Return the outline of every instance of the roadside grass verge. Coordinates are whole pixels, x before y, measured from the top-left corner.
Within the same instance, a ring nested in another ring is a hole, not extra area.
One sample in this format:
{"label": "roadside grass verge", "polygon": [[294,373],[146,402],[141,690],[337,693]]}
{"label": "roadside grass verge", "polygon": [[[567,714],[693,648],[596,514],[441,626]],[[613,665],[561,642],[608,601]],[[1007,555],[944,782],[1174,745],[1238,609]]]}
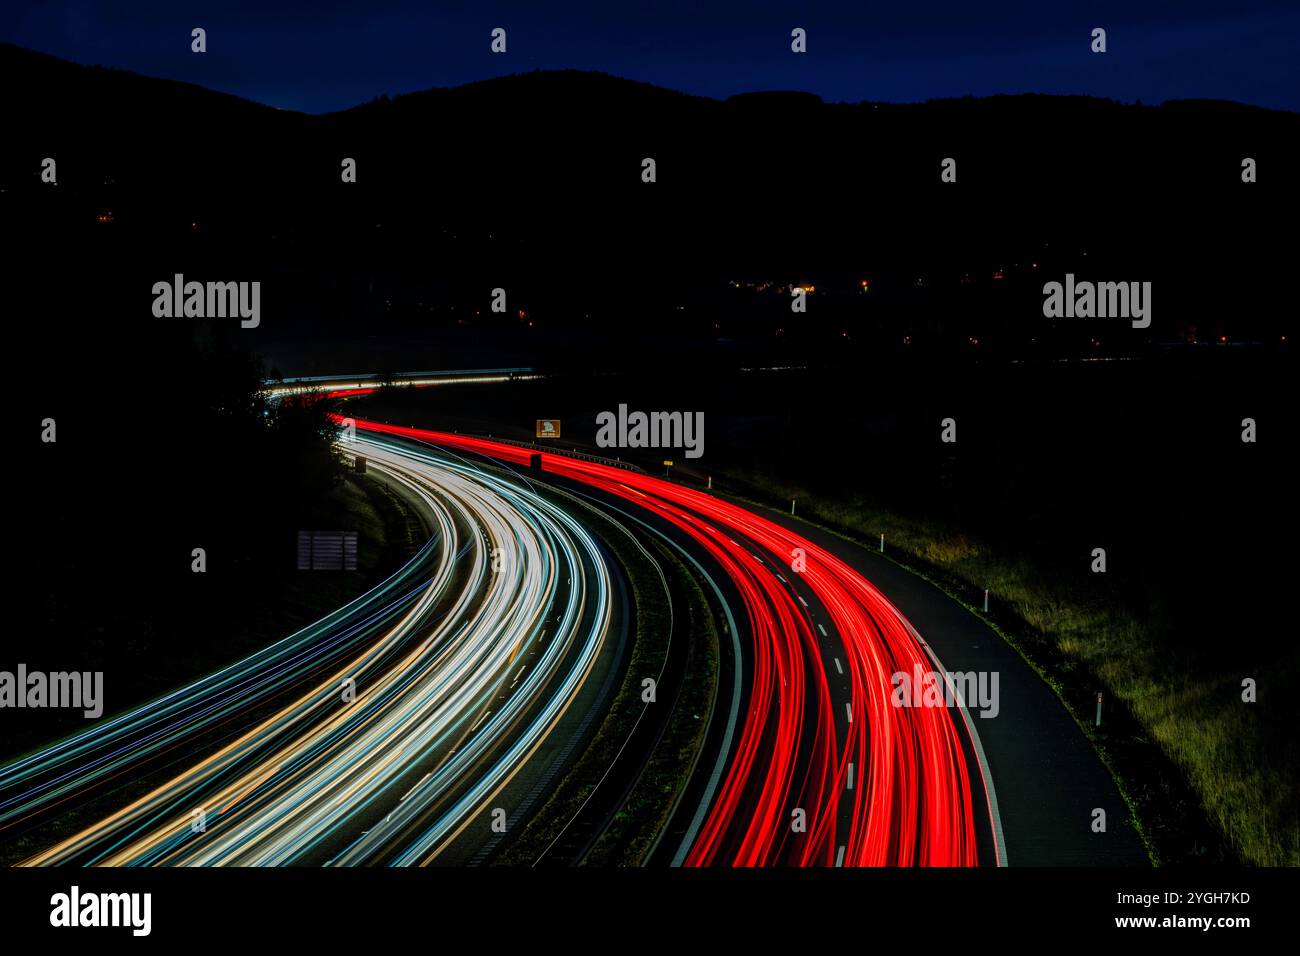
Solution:
{"label": "roadside grass verge", "polygon": [[[1300,866],[1300,758],[1291,733],[1284,725],[1283,702],[1262,692],[1257,704],[1242,703],[1242,677],[1285,689],[1297,676],[1294,659],[1263,674],[1224,673],[1212,663],[1179,652],[1175,635],[1163,635],[1139,613],[1080,587],[1064,586],[1026,555],[997,550],[940,523],[890,512],[861,500],[839,501],[758,474],[731,475],[740,494],[768,507],[798,498],[799,516],[874,549],[884,533],[887,556],[932,581],[989,623],[1054,689],[1108,766],[1130,807],[1155,864],[1222,860],[1272,866]],[[1101,729],[1093,727],[1092,705],[1098,689],[1106,695],[1106,712]],[[982,613],[982,594],[986,586],[992,594],[992,613]]]}

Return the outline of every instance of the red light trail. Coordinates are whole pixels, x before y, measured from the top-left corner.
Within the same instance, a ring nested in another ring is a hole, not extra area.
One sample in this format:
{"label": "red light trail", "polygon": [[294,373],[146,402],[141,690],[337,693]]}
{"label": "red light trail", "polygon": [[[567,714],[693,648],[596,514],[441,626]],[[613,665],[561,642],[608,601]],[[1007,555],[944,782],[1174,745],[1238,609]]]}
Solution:
{"label": "red light trail", "polygon": [[[748,703],[725,775],[685,860],[686,865],[736,865],[971,866],[977,863],[975,816],[967,761],[953,712],[945,707],[893,707],[893,674],[932,670],[937,663],[897,609],[874,586],[842,560],[788,528],[713,495],[608,465],[542,452],[544,470],[623,498],[659,516],[690,537],[724,570],[740,596],[749,622],[752,661],[746,662]],[[355,427],[467,451],[518,464],[527,464],[533,450],[490,440],[358,420]],[[844,664],[834,655],[835,687],[826,654],[810,609],[784,573],[798,549],[803,551],[801,570],[788,572],[807,587],[827,613],[844,652]],[[806,832],[794,832],[791,815],[798,808],[806,813]],[[844,733],[837,733],[836,713],[847,716]]]}

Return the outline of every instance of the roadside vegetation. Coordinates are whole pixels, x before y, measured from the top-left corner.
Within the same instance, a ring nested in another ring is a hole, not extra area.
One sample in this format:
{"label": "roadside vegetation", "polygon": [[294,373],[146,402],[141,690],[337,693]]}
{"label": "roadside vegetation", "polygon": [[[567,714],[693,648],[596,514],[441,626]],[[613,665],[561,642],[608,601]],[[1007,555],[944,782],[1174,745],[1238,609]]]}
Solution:
{"label": "roadside vegetation", "polygon": [[[1300,758],[1283,700],[1265,688],[1287,688],[1299,677],[1294,655],[1255,673],[1227,673],[1213,660],[1178,647],[1176,635],[1163,634],[1138,611],[1103,599],[1083,588],[1062,585],[1049,566],[1027,554],[995,549],[944,524],[890,512],[861,499],[831,499],[792,484],[748,473],[731,477],[738,493],[773,507],[797,497],[800,516],[873,548],[884,533],[887,556],[927,577],[985,619],[1048,681],[1097,749],[1120,785],[1155,863],[1233,860],[1267,866],[1300,866]],[[1254,676],[1263,689],[1256,704],[1242,702],[1242,679]],[[1099,689],[1108,701],[1102,729],[1094,728],[1092,706]],[[1227,635],[1230,641],[1273,639],[1275,635]],[[991,614],[982,613],[983,588],[991,591]]]}

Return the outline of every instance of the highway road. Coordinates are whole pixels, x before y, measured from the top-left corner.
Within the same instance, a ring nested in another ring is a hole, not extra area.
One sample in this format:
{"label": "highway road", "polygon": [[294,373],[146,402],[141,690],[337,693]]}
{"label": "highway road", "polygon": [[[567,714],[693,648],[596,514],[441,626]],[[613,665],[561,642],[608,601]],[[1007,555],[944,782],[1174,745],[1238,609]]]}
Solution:
{"label": "highway road", "polygon": [[[998,863],[1000,833],[995,803],[980,766],[974,728],[957,707],[892,707],[893,674],[943,669],[932,650],[890,602],[860,574],[835,555],[792,530],[712,495],[603,463],[545,453],[543,471],[625,501],[688,540],[726,579],[743,626],[731,629],[739,645],[730,698],[715,716],[727,726],[710,780],[673,862],[689,865],[976,865],[982,831],[990,863]],[[484,439],[357,421],[359,431],[399,436],[519,464],[528,462],[530,450]]]}
{"label": "highway road", "polygon": [[[656,673],[665,695],[641,710],[615,759],[534,862],[578,864],[626,802],[669,722],[686,667],[681,588],[644,545],[651,539],[674,550],[722,612],[720,678],[703,748],[650,857],[653,862],[690,866],[996,866],[1008,863],[1008,844],[1028,862],[1049,862],[1054,838],[1006,837],[1000,805],[1057,829],[1077,823],[1075,802],[1114,797],[1037,686],[1007,653],[972,653],[969,624],[935,616],[932,605],[950,605],[817,528],[588,456],[542,453],[540,473],[527,467],[534,450],[511,443],[358,420],[347,448],[417,505],[431,533],[428,543],[389,580],[308,628],[207,678],[0,768],[0,827],[20,830],[149,769],[149,788],[112,812],[63,834],[25,863],[124,865],[413,865],[483,863],[532,817],[595,732],[620,678],[634,618],[626,573],[592,528],[627,536],[655,570],[660,584],[639,599],[662,602],[669,612],[667,649]],[[1067,755],[1079,791],[1066,808],[1024,771],[1036,743],[976,718],[968,705],[897,706],[896,674],[944,674],[954,658],[964,670],[992,664],[1018,676],[1009,703],[1020,719],[1039,720]],[[1073,862],[1086,862],[1093,849],[1081,825],[1066,844]],[[1140,862],[1132,841],[1120,838],[1108,860]],[[909,617],[872,582],[877,579],[907,599]],[[1016,788],[1000,802],[994,772]]]}
{"label": "highway road", "polygon": [[26,862],[33,865],[76,863],[135,865],[423,864],[434,861],[519,773],[583,690],[610,635],[614,586],[607,560],[586,529],[524,484],[447,455],[363,439],[357,445],[376,469],[420,499],[436,533],[419,555],[390,581],[324,621],[246,661],[0,769],[0,824],[20,819],[134,768],[152,755],[236,726],[219,748],[118,811],[64,838]]}

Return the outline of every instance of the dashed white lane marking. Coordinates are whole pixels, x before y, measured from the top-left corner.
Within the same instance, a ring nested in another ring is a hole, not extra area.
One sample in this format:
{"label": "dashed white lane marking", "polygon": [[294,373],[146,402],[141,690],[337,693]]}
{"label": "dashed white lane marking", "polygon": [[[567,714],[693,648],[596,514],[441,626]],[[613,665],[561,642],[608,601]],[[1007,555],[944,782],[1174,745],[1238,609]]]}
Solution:
{"label": "dashed white lane marking", "polygon": [[828,636],[824,626],[818,623],[818,628],[822,636],[824,637]]}
{"label": "dashed white lane marking", "polygon": [[835,665],[839,674],[843,674],[843,668],[837,656],[834,660]]}
{"label": "dashed white lane marking", "polygon": [[840,845],[837,851],[835,862],[835,867],[842,867],[846,851],[846,845]]}
{"label": "dashed white lane marking", "polygon": [[851,791],[854,787],[855,766],[852,762],[848,766],[848,772],[847,776],[846,789]]}
{"label": "dashed white lane marking", "polygon": [[848,721],[848,723],[852,724],[852,714],[851,703],[847,702],[845,704]]}

